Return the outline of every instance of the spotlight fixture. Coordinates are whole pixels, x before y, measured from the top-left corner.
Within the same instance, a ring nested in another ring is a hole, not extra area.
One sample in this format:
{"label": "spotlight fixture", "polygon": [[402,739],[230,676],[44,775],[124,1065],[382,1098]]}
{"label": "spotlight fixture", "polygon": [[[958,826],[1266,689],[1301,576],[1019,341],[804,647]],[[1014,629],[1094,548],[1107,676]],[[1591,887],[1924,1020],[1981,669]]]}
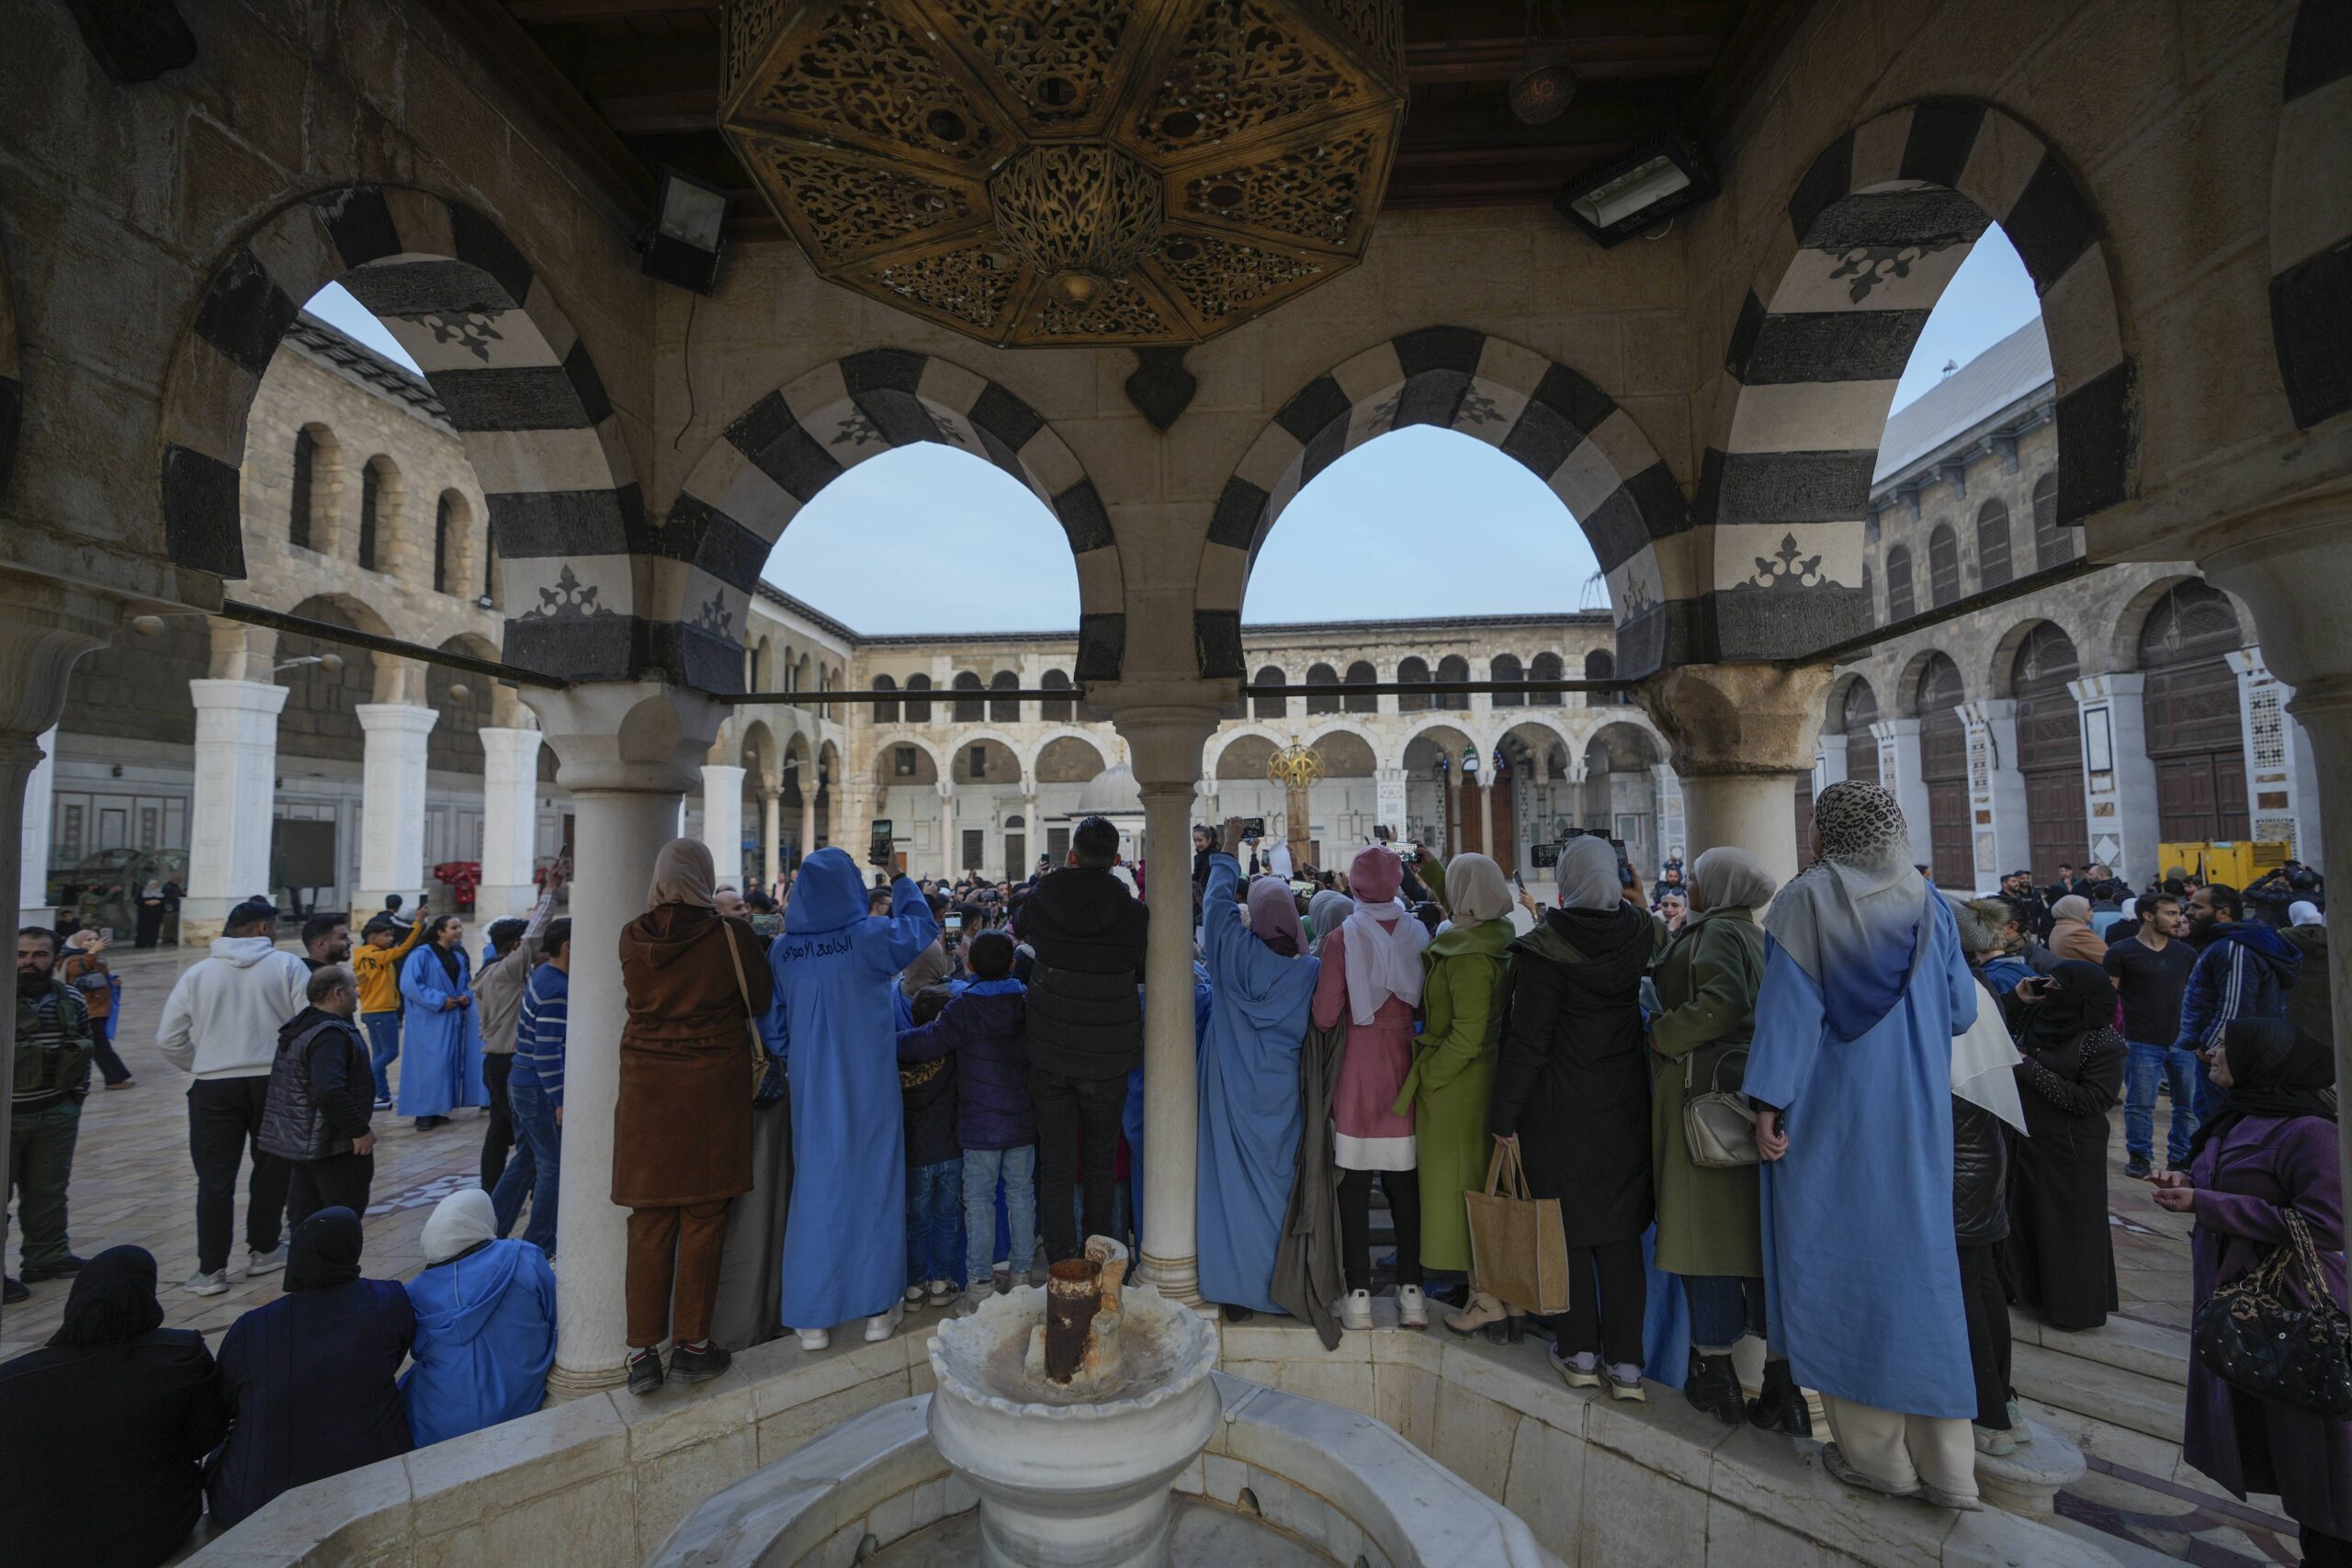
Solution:
{"label": "spotlight fixture", "polygon": [[1569,181],[1555,198],[1555,209],[1602,247],[1611,247],[1715,196],[1718,186],[1711,164],[1692,141],[1673,134],[1642,147],[1616,162]]}
{"label": "spotlight fixture", "polygon": [[727,191],[664,165],[659,178],[652,225],[640,241],[642,274],[706,295],[712,293],[731,201]]}

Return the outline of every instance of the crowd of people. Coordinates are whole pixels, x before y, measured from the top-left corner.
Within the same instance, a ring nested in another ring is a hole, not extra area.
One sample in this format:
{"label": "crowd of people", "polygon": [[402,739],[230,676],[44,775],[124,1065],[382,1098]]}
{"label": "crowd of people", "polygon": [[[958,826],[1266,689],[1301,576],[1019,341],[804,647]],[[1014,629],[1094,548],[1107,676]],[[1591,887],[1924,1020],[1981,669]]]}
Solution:
{"label": "crowd of people", "polygon": [[[1839,783],[1815,800],[1810,863],[1784,887],[1738,847],[1670,861],[1646,890],[1613,840],[1581,834],[1560,845],[1547,899],[1485,857],[1381,840],[1319,872],[1228,822],[1194,830],[1190,878],[1156,905],[1108,820],[1079,823],[1067,863],[1012,885],[919,882],[829,847],[805,857],[783,896],[724,885],[701,842],[670,842],[616,954],[626,1001],[609,1199],[626,1211],[626,1373],[632,1393],[718,1376],[738,1351],[788,1332],[813,1352],[845,1326],[883,1340],[920,1304],[967,1312],[1104,1235],[1142,1249],[1144,956],[1152,915],[1188,921],[1198,1065],[1197,1246],[1202,1292],[1232,1321],[1279,1313],[1307,1321],[1329,1346],[1375,1325],[1374,1291],[1393,1286],[1396,1325],[1512,1341],[1539,1331],[1566,1383],[1637,1402],[1660,1375],[1722,1423],[1814,1437],[1805,1388],[1823,1396],[1826,1467],[1852,1486],[1973,1509],[1975,1458],[2032,1440],[2009,1377],[2009,1307],[2064,1332],[2097,1327],[2118,1304],[2107,1183],[2108,1112],[2122,1103],[2131,1170],[2163,1208],[2193,1214],[2199,1299],[2281,1244],[2291,1206],[2342,1274],[2330,1025],[2306,1010],[2324,958],[2324,886],[2300,866],[2247,891],[2175,875],[2134,895],[2097,866],[2045,888],[2012,876],[1996,898],[1949,898],[1923,878],[1891,794]],[[118,1519],[58,1521],[86,1562],[160,1562],[205,1509],[226,1526],[290,1486],[537,1409],[552,1359],[571,940],[554,874],[529,917],[493,922],[478,957],[455,915],[373,916],[355,953],[340,917],[307,920],[299,955],[277,948],[268,905],[246,903],[164,1006],[158,1049],[188,1077],[201,1295],[227,1290],[235,1185],[249,1154],[248,1275],[285,1269],[286,1295],[237,1319],[218,1349],[162,1324],[152,1257],[131,1247],[81,1260],[66,1247],[62,1175],[107,1014],[51,931],[20,940],[15,1130],[26,1280],[72,1280],[64,1324],[48,1348],[0,1367],[1,1510],[34,1532],[60,1517],[68,1469],[131,1457],[152,1483]],[[2352,1427],[2248,1394],[2192,1367],[2187,1458],[2232,1491],[2281,1494],[2314,1563],[2352,1560]],[[486,1111],[479,1184],[447,1199],[424,1228],[425,1269],[404,1285],[359,1273],[379,1115],[393,1111],[428,1130],[464,1106]],[[1539,1317],[1482,1280],[1466,1201],[1508,1165],[1562,1216],[1566,1309]],[[1746,1394],[1732,1355],[1750,1337],[1765,1351],[1760,1392]],[[2171,1101],[2165,1169],[2153,1157],[2157,1093]],[[1391,1247],[1375,1255],[1375,1186]]]}

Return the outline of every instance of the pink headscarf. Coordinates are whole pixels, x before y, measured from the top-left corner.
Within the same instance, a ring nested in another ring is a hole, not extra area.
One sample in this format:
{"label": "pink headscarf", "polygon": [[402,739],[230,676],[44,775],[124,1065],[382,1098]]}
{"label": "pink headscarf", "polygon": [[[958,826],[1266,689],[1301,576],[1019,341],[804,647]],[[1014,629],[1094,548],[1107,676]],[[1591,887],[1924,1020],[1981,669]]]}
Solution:
{"label": "pink headscarf", "polygon": [[1385,845],[1374,844],[1366,847],[1354,857],[1349,872],[1350,890],[1359,905],[1385,903],[1396,897],[1402,882],[1403,869],[1400,858]]}
{"label": "pink headscarf", "polygon": [[1248,888],[1247,904],[1250,931],[1283,957],[1295,957],[1306,949],[1306,941],[1294,894],[1284,879],[1269,876],[1257,878]]}

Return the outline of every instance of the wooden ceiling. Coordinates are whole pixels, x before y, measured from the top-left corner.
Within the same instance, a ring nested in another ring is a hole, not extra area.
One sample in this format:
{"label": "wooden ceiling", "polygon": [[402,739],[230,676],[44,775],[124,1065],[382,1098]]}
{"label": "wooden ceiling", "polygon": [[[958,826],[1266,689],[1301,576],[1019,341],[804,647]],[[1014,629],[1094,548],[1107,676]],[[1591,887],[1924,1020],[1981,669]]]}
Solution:
{"label": "wooden ceiling", "polygon": [[[1541,0],[1533,6],[1546,39],[1567,44],[1579,84],[1568,111],[1547,126],[1521,125],[1506,104],[1506,86],[1528,46],[1530,6],[1521,0],[1405,0],[1410,107],[1385,205],[1399,209],[1550,202],[1565,182],[1669,130],[1681,130],[1712,149],[1807,9],[1811,0],[1661,0],[1613,4]],[[721,6],[713,0],[427,0],[458,35],[478,50],[590,174],[620,216],[644,217],[657,169],[664,164],[738,193],[734,238],[783,237],[717,128],[721,63]]]}

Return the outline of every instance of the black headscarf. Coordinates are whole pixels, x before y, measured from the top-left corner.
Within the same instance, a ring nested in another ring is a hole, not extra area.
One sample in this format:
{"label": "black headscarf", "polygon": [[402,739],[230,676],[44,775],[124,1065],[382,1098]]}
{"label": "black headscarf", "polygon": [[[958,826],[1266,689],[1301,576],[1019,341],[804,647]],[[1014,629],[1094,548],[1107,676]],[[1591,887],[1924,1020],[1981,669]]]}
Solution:
{"label": "black headscarf", "polygon": [[461,956],[456,945],[443,945],[439,939],[447,923],[457,918],[445,916],[436,919],[424,941],[443,967],[452,987],[462,988],[463,983],[460,967]]}
{"label": "black headscarf", "polygon": [[157,1265],[152,1254],[137,1246],[119,1246],[106,1250],[88,1261],[74,1279],[60,1325],[49,1340],[49,1347],[86,1348],[132,1340],[160,1326],[165,1317],[157,1297]]}
{"label": "black headscarf", "polygon": [[294,1228],[290,1238],[284,1286],[287,1291],[328,1288],[358,1279],[364,1235],[358,1216],[347,1208],[334,1207],[319,1211]]}
{"label": "black headscarf", "polygon": [[2191,1161],[2207,1143],[2217,1142],[2245,1115],[2281,1117],[2304,1115],[2336,1121],[2335,1059],[2331,1045],[2279,1019],[2240,1019],[2225,1025],[2222,1044],[2232,1078],[2229,1108],[2199,1125],[2188,1150]]}
{"label": "black headscarf", "polygon": [[2048,976],[2048,985],[2025,1016],[2021,1045],[2037,1052],[2057,1051],[2077,1044],[2091,1031],[2112,1024],[2116,1004],[2116,989],[2102,966],[2084,961],[2071,960],[2058,964]]}

